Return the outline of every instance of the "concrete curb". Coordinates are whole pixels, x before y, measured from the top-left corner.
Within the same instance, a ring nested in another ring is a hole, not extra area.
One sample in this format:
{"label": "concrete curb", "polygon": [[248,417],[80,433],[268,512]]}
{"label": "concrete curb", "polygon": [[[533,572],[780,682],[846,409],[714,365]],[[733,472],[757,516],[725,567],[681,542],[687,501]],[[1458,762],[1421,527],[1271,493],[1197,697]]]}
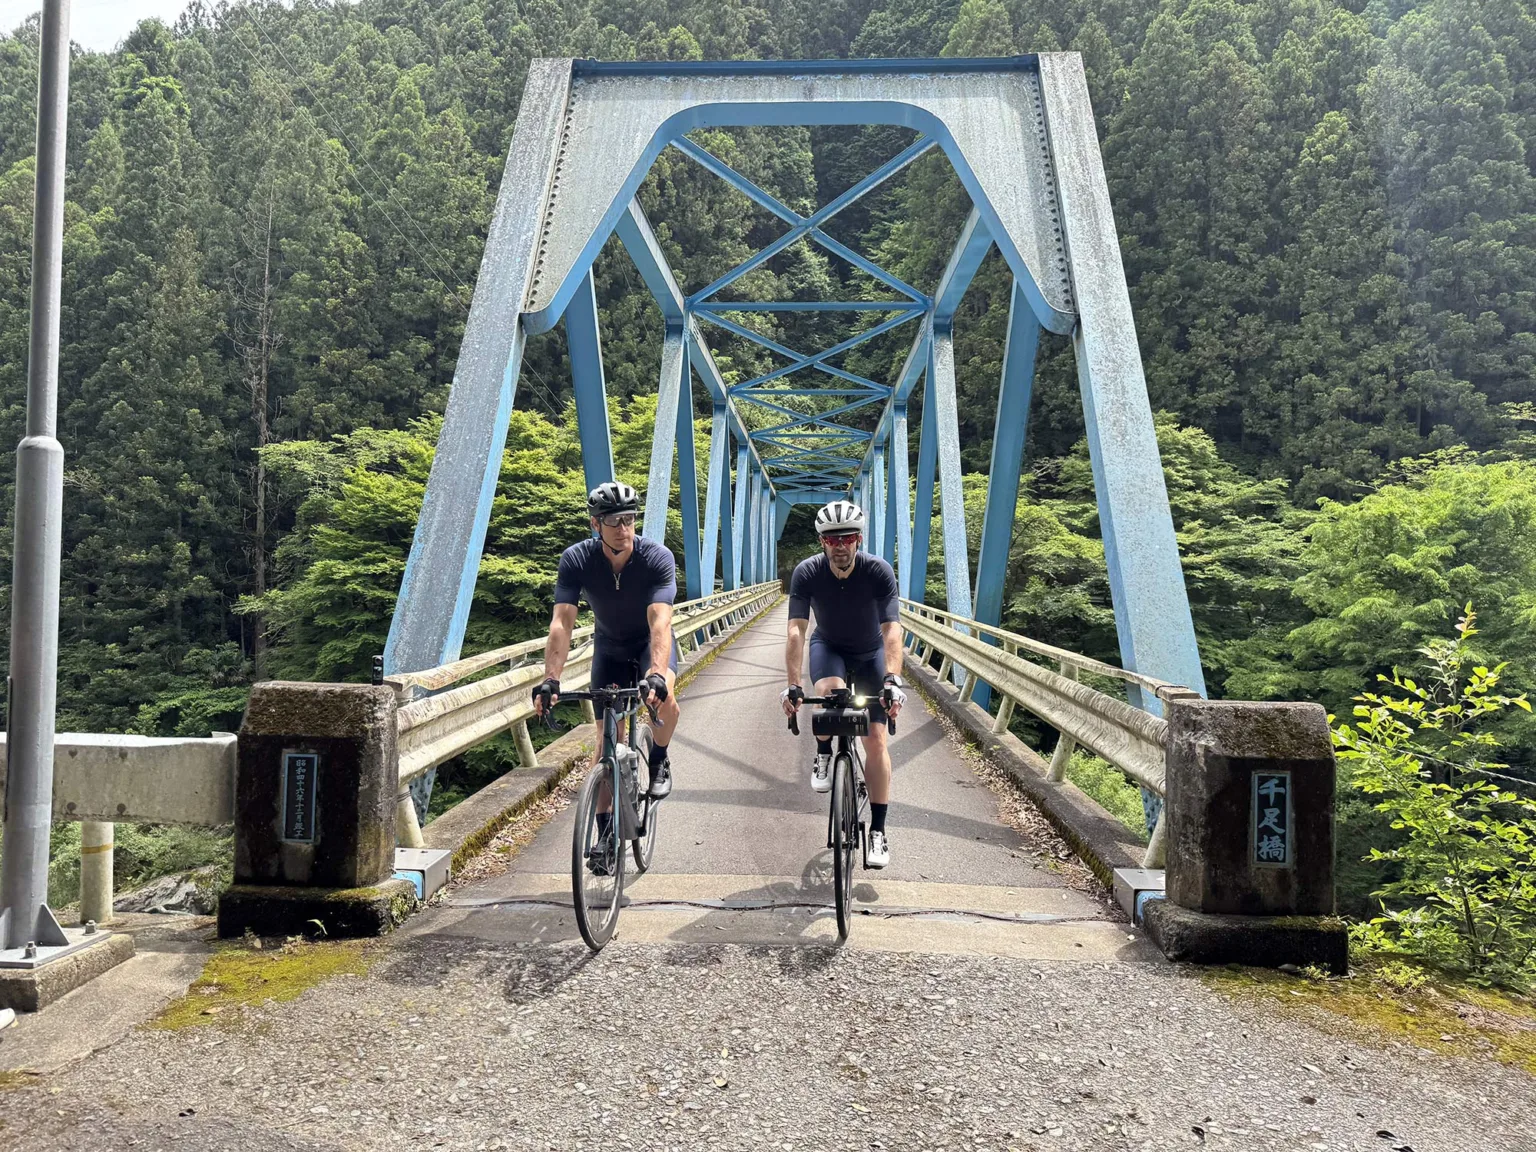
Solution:
{"label": "concrete curb", "polygon": [[114,932],[99,943],[75,953],[57,958],[36,969],[12,969],[0,971],[0,1007],[10,1008],[18,1012],[35,1013],[135,955],[134,937],[126,933]]}
{"label": "concrete curb", "polygon": [[1003,767],[1069,845],[1107,887],[1112,887],[1115,868],[1140,868],[1144,848],[1124,826],[1069,781],[1053,782],[1048,779],[1049,763],[1011,733],[992,733],[993,716],[973,702],[960,702],[958,688],[940,681],[934,669],[909,659],[902,664],[905,678],[917,688],[932,707],[953,722],[983,753]]}
{"label": "concrete curb", "polygon": [[[426,848],[450,850],[453,871],[484,848],[506,825],[553,790],[571,770],[589,758],[597,740],[593,725],[582,725],[570,730],[538,753],[539,767],[532,770],[521,768],[510,771],[431,821],[422,830]],[[684,655],[675,680],[679,694],[725,648],[780,601],[778,596],[730,632],[717,636],[699,648]]]}

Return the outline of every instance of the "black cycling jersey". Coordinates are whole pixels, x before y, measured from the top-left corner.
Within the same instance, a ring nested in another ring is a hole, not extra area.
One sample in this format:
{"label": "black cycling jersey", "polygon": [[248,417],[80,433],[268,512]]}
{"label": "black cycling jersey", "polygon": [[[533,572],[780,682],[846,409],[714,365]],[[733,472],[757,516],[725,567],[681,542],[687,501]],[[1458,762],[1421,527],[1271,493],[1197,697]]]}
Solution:
{"label": "black cycling jersey", "polygon": [[665,546],[640,536],[635,539],[632,554],[621,570],[613,571],[600,539],[593,537],[565,549],[559,561],[554,598],[556,604],[578,604],[583,595],[594,614],[597,637],[621,643],[637,642],[651,633],[646,611],[652,603],[674,604],[677,590],[675,559]]}
{"label": "black cycling jersey", "polygon": [[808,619],[813,609],[816,617],[816,634],[824,644],[842,653],[864,654],[884,646],[880,625],[899,620],[899,594],[893,567],[882,558],[860,551],[855,554],[853,570],[845,579],[838,579],[824,553],[813,556],[797,564],[790,581],[788,614],[790,619]]}

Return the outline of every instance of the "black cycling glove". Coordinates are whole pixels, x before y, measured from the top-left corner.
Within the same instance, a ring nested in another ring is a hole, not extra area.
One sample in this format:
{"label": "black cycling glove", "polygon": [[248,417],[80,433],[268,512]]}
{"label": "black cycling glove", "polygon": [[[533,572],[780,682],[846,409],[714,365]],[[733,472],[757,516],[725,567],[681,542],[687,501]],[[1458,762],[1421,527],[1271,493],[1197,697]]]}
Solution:
{"label": "black cycling glove", "polygon": [[542,695],[546,709],[549,707],[551,698],[558,695],[560,690],[560,683],[558,679],[553,677],[548,677],[540,684],[534,687],[531,694],[536,703]]}
{"label": "black cycling glove", "polygon": [[647,675],[644,682],[656,695],[658,702],[666,700],[669,694],[666,678],[662,674],[654,672]]}

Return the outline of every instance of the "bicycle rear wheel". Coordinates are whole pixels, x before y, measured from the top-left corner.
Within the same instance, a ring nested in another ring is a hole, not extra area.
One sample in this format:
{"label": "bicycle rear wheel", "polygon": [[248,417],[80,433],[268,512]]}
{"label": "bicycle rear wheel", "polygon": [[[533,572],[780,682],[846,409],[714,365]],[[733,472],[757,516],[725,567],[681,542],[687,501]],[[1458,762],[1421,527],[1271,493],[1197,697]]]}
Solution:
{"label": "bicycle rear wheel", "polygon": [[858,811],[853,768],[850,757],[845,753],[835,759],[833,769],[832,805],[833,813],[833,862],[835,903],[839,938],[845,940],[849,934],[852,911],[852,882],[855,852],[858,841]]}
{"label": "bicycle rear wheel", "polygon": [[637,809],[642,822],[643,832],[633,843],[633,854],[637,875],[642,875],[650,868],[656,844],[660,804],[648,796],[651,774],[649,766],[653,739],[649,725],[636,722],[633,726],[633,747],[637,755],[636,778],[638,786]]}
{"label": "bicycle rear wheel", "polygon": [[[611,795],[615,769],[611,759],[605,758],[588,774],[577,805],[572,848],[573,905],[579,930],[588,947],[594,951],[600,950],[613,935],[619,913],[624,883],[625,845],[619,837],[612,811]],[[599,821],[600,810],[605,801],[610,810],[605,821]],[[602,832],[601,823],[607,823],[607,833]]]}

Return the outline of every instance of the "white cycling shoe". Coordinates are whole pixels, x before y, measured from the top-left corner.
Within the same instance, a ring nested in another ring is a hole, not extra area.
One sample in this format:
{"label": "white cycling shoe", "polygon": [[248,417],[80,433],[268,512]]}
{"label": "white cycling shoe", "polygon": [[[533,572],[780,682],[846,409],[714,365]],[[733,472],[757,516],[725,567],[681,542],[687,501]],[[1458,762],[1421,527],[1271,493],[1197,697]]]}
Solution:
{"label": "white cycling shoe", "polygon": [[865,866],[870,869],[883,869],[890,863],[890,854],[888,842],[885,831],[871,831],[868,836],[865,858]]}
{"label": "white cycling shoe", "polygon": [[813,791],[817,793],[828,793],[832,788],[830,772],[832,758],[830,754],[817,754],[814,758],[812,767],[811,782]]}

